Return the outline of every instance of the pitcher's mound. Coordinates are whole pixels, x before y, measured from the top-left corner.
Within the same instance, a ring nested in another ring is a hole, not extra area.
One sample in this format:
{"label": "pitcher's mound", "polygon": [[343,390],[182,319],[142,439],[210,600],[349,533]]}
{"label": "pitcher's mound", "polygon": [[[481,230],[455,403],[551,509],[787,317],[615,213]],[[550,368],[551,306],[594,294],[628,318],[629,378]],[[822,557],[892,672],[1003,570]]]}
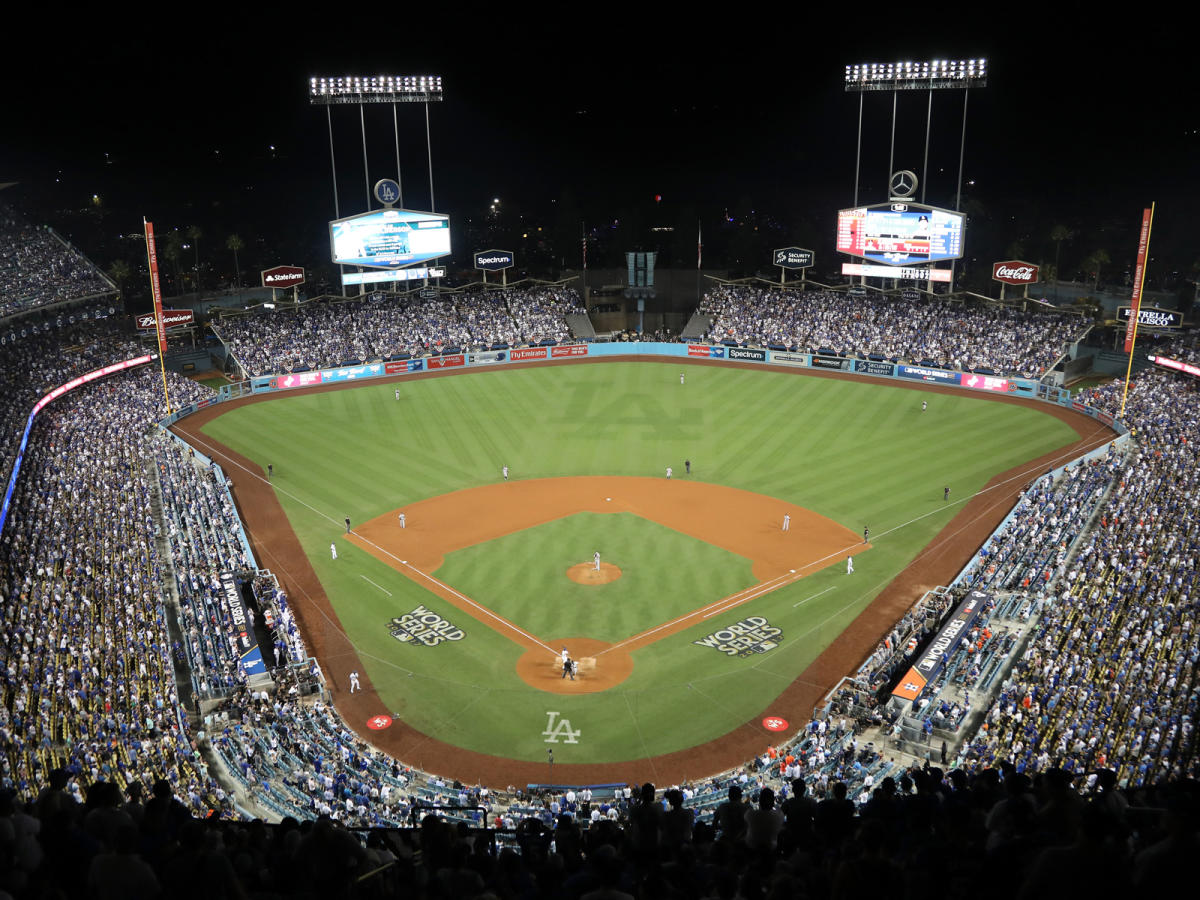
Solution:
{"label": "pitcher's mound", "polygon": [[570,567],[567,571],[567,577],[574,582],[587,585],[597,585],[610,583],[621,577],[623,571],[617,566],[602,562],[599,570],[596,569],[594,563],[581,563]]}

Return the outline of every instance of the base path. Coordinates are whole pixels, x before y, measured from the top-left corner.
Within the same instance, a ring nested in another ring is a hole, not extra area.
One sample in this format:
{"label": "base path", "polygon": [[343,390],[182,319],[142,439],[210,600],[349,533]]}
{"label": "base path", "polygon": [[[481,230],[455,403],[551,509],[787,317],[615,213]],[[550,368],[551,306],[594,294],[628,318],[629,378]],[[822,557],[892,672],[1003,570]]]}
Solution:
{"label": "base path", "polygon": [[[995,477],[981,493],[962,505],[959,513],[917,557],[826,650],[771,703],[725,735],[683,751],[617,763],[556,765],[553,778],[562,784],[653,781],[660,784],[704,777],[745,763],[785,737],[765,731],[761,723],[766,714],[789,719],[795,727],[808,721],[819,702],[839,681],[861,663],[926,588],[949,582],[1005,517],[1026,485],[1049,467],[1060,465],[1110,440],[1114,432],[1088,416],[1056,405],[1006,396],[981,396],[986,401],[1025,405],[1065,421],[1077,432],[1077,441]],[[302,389],[284,394],[262,394],[205,408],[173,425],[171,430],[220,463],[234,483],[236,503],[258,561],[274,572],[286,590],[311,651],[322,661],[337,711],[362,739],[405,762],[431,772],[498,787],[545,781],[547,765],[466,750],[440,741],[398,720],[381,732],[367,728],[367,720],[387,711],[365,676],[362,690],[351,694],[343,673],[364,669],[262,470],[255,463],[215,441],[201,430],[208,421],[240,405],[273,400],[291,393],[317,393],[359,386],[350,383]],[[673,367],[699,365],[762,369],[761,364],[675,359],[654,360],[634,356],[547,363],[551,365],[590,365],[636,361]],[[917,384],[900,386],[893,380],[788,368],[797,377],[826,377],[908,387],[914,390],[963,396],[959,389]],[[475,370],[453,371],[390,378],[394,381],[440,377],[473,377]],[[518,362],[508,369],[526,368]]]}

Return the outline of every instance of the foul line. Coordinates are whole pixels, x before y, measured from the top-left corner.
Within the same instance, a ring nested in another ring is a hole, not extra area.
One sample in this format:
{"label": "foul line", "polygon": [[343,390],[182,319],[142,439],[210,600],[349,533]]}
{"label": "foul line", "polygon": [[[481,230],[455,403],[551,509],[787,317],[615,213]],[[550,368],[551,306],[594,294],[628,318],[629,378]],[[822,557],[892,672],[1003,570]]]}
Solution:
{"label": "foul line", "polygon": [[390,597],[394,595],[389,591],[376,583],[370,579],[366,576],[360,574],[360,577],[386,594]]}

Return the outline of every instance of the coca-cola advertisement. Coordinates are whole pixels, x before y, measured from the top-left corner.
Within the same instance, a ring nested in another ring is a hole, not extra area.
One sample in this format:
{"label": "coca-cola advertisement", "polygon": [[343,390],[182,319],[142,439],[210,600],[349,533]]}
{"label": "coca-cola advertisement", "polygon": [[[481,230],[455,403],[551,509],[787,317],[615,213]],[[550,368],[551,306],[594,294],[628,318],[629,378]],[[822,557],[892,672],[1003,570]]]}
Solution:
{"label": "coca-cola advertisement", "polygon": [[993,263],[993,280],[1014,285],[1025,285],[1037,283],[1039,279],[1039,266],[1027,262],[1016,260]]}

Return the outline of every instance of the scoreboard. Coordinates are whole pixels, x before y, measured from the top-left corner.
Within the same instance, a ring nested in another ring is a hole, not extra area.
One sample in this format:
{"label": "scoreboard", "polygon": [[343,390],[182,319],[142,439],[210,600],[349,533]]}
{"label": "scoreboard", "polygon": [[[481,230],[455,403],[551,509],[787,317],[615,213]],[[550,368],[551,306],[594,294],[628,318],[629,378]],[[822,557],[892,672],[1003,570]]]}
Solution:
{"label": "scoreboard", "polygon": [[960,258],[963,254],[965,219],[963,214],[929,206],[907,203],[893,203],[842,210],[838,212],[837,251],[890,266],[910,266]]}
{"label": "scoreboard", "polygon": [[394,268],[430,260],[451,254],[448,216],[431,213],[398,209],[383,209],[329,222],[333,261],[338,264],[377,268]]}

